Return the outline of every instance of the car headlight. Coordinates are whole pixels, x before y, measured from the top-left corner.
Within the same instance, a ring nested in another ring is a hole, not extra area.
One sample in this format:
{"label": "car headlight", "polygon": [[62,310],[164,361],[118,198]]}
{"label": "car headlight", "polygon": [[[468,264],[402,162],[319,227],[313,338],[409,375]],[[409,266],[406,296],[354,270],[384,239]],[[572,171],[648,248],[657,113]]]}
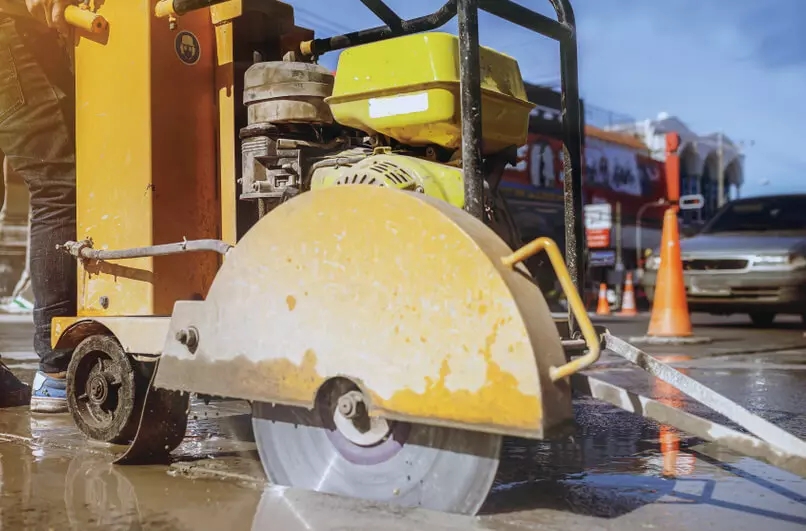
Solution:
{"label": "car headlight", "polygon": [[646,264],[645,266],[647,270],[655,271],[659,269],[660,263],[660,256],[651,256],[646,260]]}
{"label": "car headlight", "polygon": [[771,266],[788,264],[790,261],[790,256],[786,255],[756,255],[753,260],[754,265]]}

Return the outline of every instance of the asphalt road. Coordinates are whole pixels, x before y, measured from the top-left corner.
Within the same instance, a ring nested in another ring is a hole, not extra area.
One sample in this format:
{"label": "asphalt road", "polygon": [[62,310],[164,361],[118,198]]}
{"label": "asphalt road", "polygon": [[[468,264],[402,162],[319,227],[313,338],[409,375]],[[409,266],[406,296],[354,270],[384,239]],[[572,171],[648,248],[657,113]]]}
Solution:
{"label": "asphalt road", "polygon": [[[266,485],[252,439],[247,405],[233,400],[193,404],[187,436],[169,466],[112,466],[109,461],[120,448],[84,441],[67,415],[47,416],[31,415],[24,407],[0,411],[0,529],[276,529],[280,530],[359,529],[501,529],[649,529],[780,530],[806,528],[806,483],[804,479],[603,404],[581,396],[575,403],[578,430],[571,439],[547,442],[507,440],[497,482],[480,517],[472,518],[395,507]],[[646,347],[648,351],[802,438],[806,438],[806,338],[799,321],[782,321],[769,330],[753,330],[744,318],[695,318],[696,334],[714,339],[711,344],[692,347]],[[712,417],[709,411],[616,358],[605,355],[595,371],[596,376],[631,388],[692,412]],[[31,323],[27,317],[0,316],[0,355],[23,378],[30,380],[37,364],[30,350]],[[620,337],[641,336],[647,328],[645,316],[630,320],[614,318],[599,321]]]}

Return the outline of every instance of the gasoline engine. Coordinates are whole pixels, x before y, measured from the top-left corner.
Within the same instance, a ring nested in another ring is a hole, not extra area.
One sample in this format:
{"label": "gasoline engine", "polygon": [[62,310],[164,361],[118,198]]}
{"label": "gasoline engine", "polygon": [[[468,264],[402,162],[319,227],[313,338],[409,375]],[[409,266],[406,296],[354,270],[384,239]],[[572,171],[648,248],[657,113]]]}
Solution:
{"label": "gasoline engine", "polygon": [[[439,80],[436,87],[417,81],[407,86],[388,87],[371,83],[341,82],[345,75],[337,77],[322,65],[294,60],[294,54],[288,54],[285,61],[257,62],[245,74],[244,102],[248,110],[248,125],[240,131],[242,159],[241,199],[256,201],[260,218],[283,202],[305,191],[340,185],[360,184],[405,190],[425,194],[461,208],[464,204],[458,111],[453,104],[436,112],[433,102],[443,104],[446,95],[453,96],[458,87],[457,80]],[[515,162],[516,150],[521,140],[514,137],[508,146],[506,136],[525,134],[525,122],[530,104],[499,92],[498,99],[508,98],[520,107],[521,114],[513,126],[500,122],[499,128],[513,128],[496,139],[485,139],[493,148],[486,153],[484,182],[485,220],[512,247],[521,244],[505,203],[498,196],[497,189],[506,165]],[[371,50],[358,48],[345,53],[339,65],[342,71],[357,70]],[[444,47],[455,43],[455,39],[447,35],[432,35]],[[412,36],[397,45],[418,44],[423,36]],[[369,112],[357,112],[357,103],[369,103]],[[413,77],[423,74],[414,68]]]}

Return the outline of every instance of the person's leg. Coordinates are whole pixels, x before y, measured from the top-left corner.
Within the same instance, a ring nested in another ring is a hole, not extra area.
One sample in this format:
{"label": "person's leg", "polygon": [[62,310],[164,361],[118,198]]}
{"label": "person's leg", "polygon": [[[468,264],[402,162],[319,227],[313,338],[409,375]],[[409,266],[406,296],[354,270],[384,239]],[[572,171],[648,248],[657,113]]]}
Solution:
{"label": "person's leg", "polygon": [[35,378],[31,409],[43,411],[66,410],[63,379],[70,357],[70,351],[54,351],[50,346],[50,324],[53,317],[75,314],[76,280],[74,259],[56,249],[56,245],[75,238],[76,227],[75,208],[75,176],[74,97],[73,78],[67,57],[55,34],[39,28],[36,23],[0,17],[0,148],[6,155],[11,166],[27,183],[31,194],[30,269],[35,302],[34,315],[35,334],[33,347],[40,358],[40,371]]}

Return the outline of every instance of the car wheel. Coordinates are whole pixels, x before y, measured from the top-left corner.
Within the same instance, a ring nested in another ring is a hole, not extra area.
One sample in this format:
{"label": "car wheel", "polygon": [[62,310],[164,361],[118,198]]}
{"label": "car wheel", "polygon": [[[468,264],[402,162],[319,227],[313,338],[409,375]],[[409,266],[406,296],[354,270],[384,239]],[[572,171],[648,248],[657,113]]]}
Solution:
{"label": "car wheel", "polygon": [[749,314],[751,320],[754,326],[759,327],[769,327],[773,322],[776,316],[776,313],[766,312],[755,312]]}

